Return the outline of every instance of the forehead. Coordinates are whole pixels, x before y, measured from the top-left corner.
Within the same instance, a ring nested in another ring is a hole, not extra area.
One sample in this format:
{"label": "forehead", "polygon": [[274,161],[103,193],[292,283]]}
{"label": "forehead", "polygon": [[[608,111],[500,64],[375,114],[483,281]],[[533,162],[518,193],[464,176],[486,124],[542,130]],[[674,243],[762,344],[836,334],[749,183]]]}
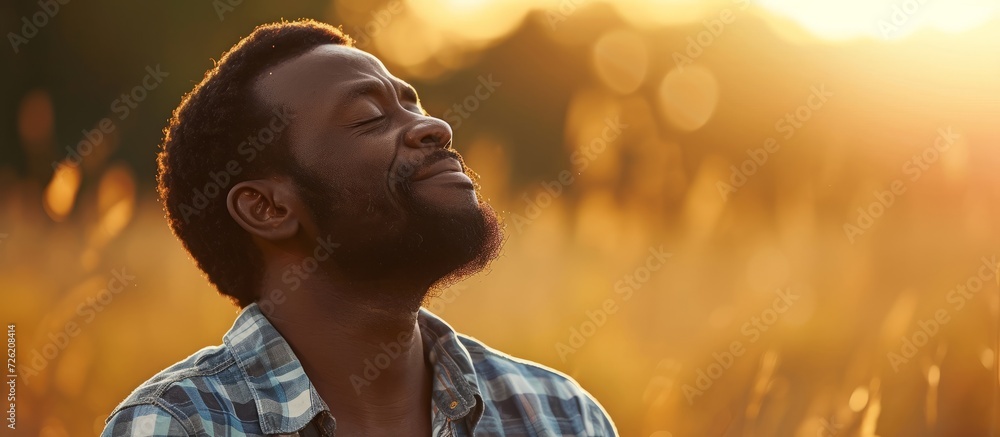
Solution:
{"label": "forehead", "polygon": [[319,92],[325,94],[331,89],[350,81],[367,77],[382,80],[394,78],[377,58],[370,54],[352,47],[335,44],[326,44],[312,49],[300,55],[263,70],[254,83],[254,90],[265,102],[287,104],[315,98]]}

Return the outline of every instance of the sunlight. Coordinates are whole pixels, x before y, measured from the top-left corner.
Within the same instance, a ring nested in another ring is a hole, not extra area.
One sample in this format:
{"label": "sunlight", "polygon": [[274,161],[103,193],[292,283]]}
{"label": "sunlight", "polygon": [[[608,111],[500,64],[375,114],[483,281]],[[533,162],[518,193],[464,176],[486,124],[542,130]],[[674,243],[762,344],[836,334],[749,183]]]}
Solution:
{"label": "sunlight", "polygon": [[803,2],[799,0],[759,0],[759,5],[779,15],[790,18],[816,35],[825,39],[838,40],[860,37],[873,37],[883,39],[898,39],[927,28],[949,32],[958,32],[972,29],[986,22],[993,17],[998,8],[998,0],[954,0],[947,2],[933,2],[929,0],[848,0]]}
{"label": "sunlight", "polygon": [[519,1],[471,0],[409,0],[410,8],[421,20],[427,24],[437,27],[440,32],[447,34],[453,34],[470,41],[488,41],[498,38],[511,31],[521,21],[528,10],[527,5]]}
{"label": "sunlight", "polygon": [[69,213],[74,205],[81,180],[81,173],[79,167],[66,164],[60,164],[55,170],[51,180],[45,190],[44,197],[44,204],[45,210],[52,219],[56,221],[62,221]]}
{"label": "sunlight", "polygon": [[[815,0],[807,2],[800,0],[723,0],[717,1],[671,0],[624,0],[605,2],[632,24],[643,27],[673,25],[696,22],[727,8],[735,12],[746,10],[748,6],[758,6],[778,16],[790,19],[816,36],[830,40],[842,40],[864,37],[892,40],[903,38],[917,31],[929,29],[953,33],[969,30],[981,25],[993,18],[1000,7],[1000,0],[954,0],[946,2],[934,2],[930,0]],[[565,20],[578,9],[592,6],[599,1],[572,0],[533,2],[485,0],[409,0],[414,11],[426,21],[473,39],[491,39],[504,33],[519,21],[529,9],[541,9],[561,14]]]}

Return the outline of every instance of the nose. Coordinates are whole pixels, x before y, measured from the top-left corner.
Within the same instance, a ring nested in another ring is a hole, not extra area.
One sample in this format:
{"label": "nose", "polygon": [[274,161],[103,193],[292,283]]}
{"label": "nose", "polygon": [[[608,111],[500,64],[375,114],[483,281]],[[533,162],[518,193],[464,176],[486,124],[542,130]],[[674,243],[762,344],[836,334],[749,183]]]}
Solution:
{"label": "nose", "polygon": [[406,132],[404,140],[405,145],[412,148],[451,148],[452,132],[450,125],[442,120],[430,117],[426,117],[416,123]]}

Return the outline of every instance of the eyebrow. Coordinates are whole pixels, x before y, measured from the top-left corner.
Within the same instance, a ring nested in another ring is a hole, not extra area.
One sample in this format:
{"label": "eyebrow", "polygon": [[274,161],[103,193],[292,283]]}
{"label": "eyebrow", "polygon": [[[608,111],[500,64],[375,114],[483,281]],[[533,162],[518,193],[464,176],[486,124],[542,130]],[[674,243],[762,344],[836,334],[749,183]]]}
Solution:
{"label": "eyebrow", "polygon": [[365,80],[361,81],[358,81],[344,94],[343,99],[346,101],[350,101],[363,96],[377,93],[379,91],[383,88],[383,84],[376,80]]}
{"label": "eyebrow", "polygon": [[[350,101],[356,98],[377,93],[384,90],[384,84],[380,81],[372,79],[357,81],[357,84],[348,89],[344,97],[345,101]],[[393,84],[399,88],[400,97],[415,102],[419,102],[418,96],[414,88],[405,82],[397,80],[392,80]]]}
{"label": "eyebrow", "polygon": [[410,100],[414,102],[419,103],[419,98],[415,89],[415,88],[408,84],[400,81],[396,83],[401,87],[401,93],[403,98]]}

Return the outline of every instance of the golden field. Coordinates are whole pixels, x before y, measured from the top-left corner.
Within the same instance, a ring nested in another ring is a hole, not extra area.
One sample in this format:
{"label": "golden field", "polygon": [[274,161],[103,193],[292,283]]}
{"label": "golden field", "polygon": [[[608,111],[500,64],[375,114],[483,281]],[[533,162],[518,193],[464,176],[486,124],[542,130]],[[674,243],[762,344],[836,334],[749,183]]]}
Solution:
{"label": "golden field", "polygon": [[[312,2],[137,6],[104,2],[67,4],[26,43],[9,53],[0,157],[0,283],[3,323],[17,325],[17,435],[97,436],[109,411],[144,379],[202,347],[219,343],[239,310],[213,291],[168,229],[154,191],[154,154],[168,114],[217,57],[256,25],[284,18],[311,17],[338,24],[419,91],[426,110],[453,124],[456,147],[481,178],[484,194],[505,219],[508,242],[491,269],[452,287],[426,304],[456,328],[510,354],[539,362],[573,376],[603,403],[624,436],[988,436],[997,426],[998,273],[1000,184],[1000,5],[995,2],[928,2],[652,1],[409,0],[385,3]],[[147,67],[158,65],[170,74],[126,111],[117,98],[142,82]],[[0,8],[4,28],[16,31],[40,6],[28,3]],[[108,118],[112,130],[93,141],[75,166],[72,154]]]}

